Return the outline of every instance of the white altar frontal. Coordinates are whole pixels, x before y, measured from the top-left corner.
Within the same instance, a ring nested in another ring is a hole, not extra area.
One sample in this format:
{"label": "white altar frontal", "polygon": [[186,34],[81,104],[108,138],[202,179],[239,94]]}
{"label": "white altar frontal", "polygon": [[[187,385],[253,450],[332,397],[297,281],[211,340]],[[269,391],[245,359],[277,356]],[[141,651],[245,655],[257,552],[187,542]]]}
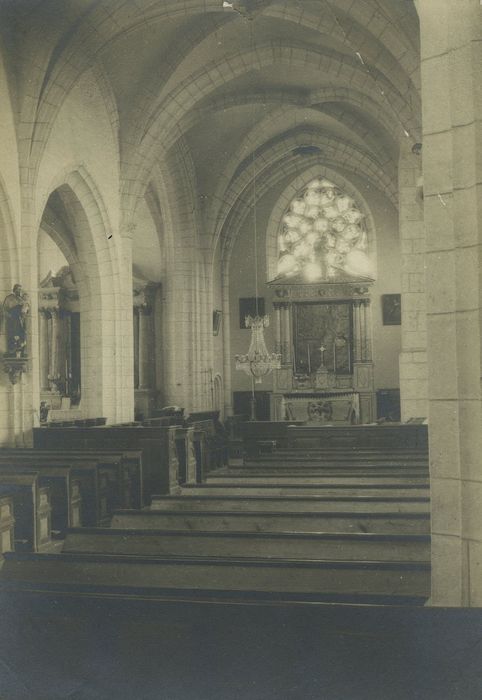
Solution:
{"label": "white altar frontal", "polygon": [[274,372],[271,406],[271,420],[294,420],[323,425],[342,425],[374,422],[375,402],[371,333],[370,298],[369,293],[372,280],[347,278],[343,280],[314,284],[293,280],[275,280],[269,283],[274,292],[276,351],[282,354],[282,367]]}

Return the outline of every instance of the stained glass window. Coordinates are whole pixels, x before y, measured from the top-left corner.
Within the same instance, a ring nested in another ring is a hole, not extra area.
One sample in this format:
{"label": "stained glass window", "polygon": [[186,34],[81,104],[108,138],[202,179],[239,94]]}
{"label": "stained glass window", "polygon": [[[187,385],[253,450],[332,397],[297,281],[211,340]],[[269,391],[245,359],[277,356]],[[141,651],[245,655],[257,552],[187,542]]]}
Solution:
{"label": "stained glass window", "polygon": [[293,277],[299,275],[309,282],[334,280],[340,273],[356,277],[373,277],[371,261],[367,252],[368,244],[364,215],[354,200],[328,179],[314,179],[292,201],[282,220],[278,237],[277,277]]}

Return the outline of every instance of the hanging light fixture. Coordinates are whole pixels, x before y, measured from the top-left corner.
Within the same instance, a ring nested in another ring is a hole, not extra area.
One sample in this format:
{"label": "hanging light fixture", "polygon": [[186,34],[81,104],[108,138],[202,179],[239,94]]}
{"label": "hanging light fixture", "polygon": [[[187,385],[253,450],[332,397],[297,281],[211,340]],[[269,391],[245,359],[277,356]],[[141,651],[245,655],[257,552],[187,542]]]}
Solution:
{"label": "hanging light fixture", "polygon": [[[264,338],[264,328],[269,327],[269,316],[259,314],[258,301],[258,246],[257,223],[257,202],[255,149],[253,149],[252,163],[253,173],[253,233],[254,255],[255,295],[256,312],[254,316],[248,315],[244,318],[246,327],[251,329],[251,340],[247,354],[239,354],[235,356],[237,370],[243,370],[251,377],[252,383],[251,412],[251,420],[256,420],[256,403],[254,385],[261,383],[263,377],[267,375],[275,369],[281,369],[281,353],[269,353]],[[251,36],[251,44],[254,48],[252,24],[250,22]],[[255,123],[255,114],[253,105],[253,127]]]}
{"label": "hanging light fixture", "polygon": [[245,317],[245,324],[247,328],[251,328],[251,340],[247,355],[236,355],[236,369],[245,371],[248,375],[252,376],[255,383],[261,383],[262,377],[268,375],[272,370],[281,368],[281,354],[268,352],[264,337],[264,328],[269,326],[269,315],[261,316],[257,315],[253,317],[249,315]]}

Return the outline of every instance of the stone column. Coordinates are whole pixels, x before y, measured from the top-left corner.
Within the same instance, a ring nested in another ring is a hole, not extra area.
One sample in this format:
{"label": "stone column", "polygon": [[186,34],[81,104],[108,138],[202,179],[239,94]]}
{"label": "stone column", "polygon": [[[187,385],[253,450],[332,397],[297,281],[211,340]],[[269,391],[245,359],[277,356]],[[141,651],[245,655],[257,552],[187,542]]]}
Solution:
{"label": "stone column", "polygon": [[481,341],[482,291],[480,264],[482,241],[482,87],[482,9],[478,0],[418,0],[421,29],[423,128],[424,210],[426,235],[427,295],[427,337],[432,535],[432,604],[447,606],[482,606],[482,452],[481,407],[482,345]]}
{"label": "stone column", "polygon": [[150,365],[152,358],[151,345],[151,313],[149,309],[142,307],[139,310],[138,346],[139,348],[139,389],[147,389],[151,388],[151,378]]}
{"label": "stone column", "polygon": [[400,375],[401,417],[404,422],[412,417],[428,417],[428,411],[426,309],[425,268],[425,236],[422,191],[422,158],[419,146],[414,147],[409,139],[401,143],[399,165],[399,224],[401,251],[401,305],[402,309],[401,350],[399,361]]}
{"label": "stone column", "polygon": [[49,345],[48,322],[46,311],[41,309],[39,312],[39,344],[40,366],[40,389],[42,393],[50,390],[48,377],[49,373]]}
{"label": "stone column", "polygon": [[275,315],[275,337],[276,339],[275,352],[281,353],[282,344],[281,335],[281,310],[279,304],[274,303]]}
{"label": "stone column", "polygon": [[292,342],[290,309],[289,304],[281,304],[281,337],[282,359],[282,364],[290,364],[292,361]]}
{"label": "stone column", "polygon": [[133,312],[133,341],[134,349],[133,347],[134,361],[134,388],[137,389],[139,388],[139,309],[134,307]]}

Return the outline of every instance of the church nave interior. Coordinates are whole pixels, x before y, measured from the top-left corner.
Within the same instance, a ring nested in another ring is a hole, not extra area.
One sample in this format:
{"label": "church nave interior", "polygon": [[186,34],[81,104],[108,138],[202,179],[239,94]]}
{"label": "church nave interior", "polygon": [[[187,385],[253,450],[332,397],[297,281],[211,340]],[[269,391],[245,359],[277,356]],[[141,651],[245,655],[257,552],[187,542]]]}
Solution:
{"label": "church nave interior", "polygon": [[0,698],[93,698],[127,697],[220,698],[478,698],[477,629],[482,602],[481,313],[480,240],[482,13],[478,0],[4,0],[0,1],[0,292],[0,607],[7,623],[0,640],[6,673],[0,673]]}

